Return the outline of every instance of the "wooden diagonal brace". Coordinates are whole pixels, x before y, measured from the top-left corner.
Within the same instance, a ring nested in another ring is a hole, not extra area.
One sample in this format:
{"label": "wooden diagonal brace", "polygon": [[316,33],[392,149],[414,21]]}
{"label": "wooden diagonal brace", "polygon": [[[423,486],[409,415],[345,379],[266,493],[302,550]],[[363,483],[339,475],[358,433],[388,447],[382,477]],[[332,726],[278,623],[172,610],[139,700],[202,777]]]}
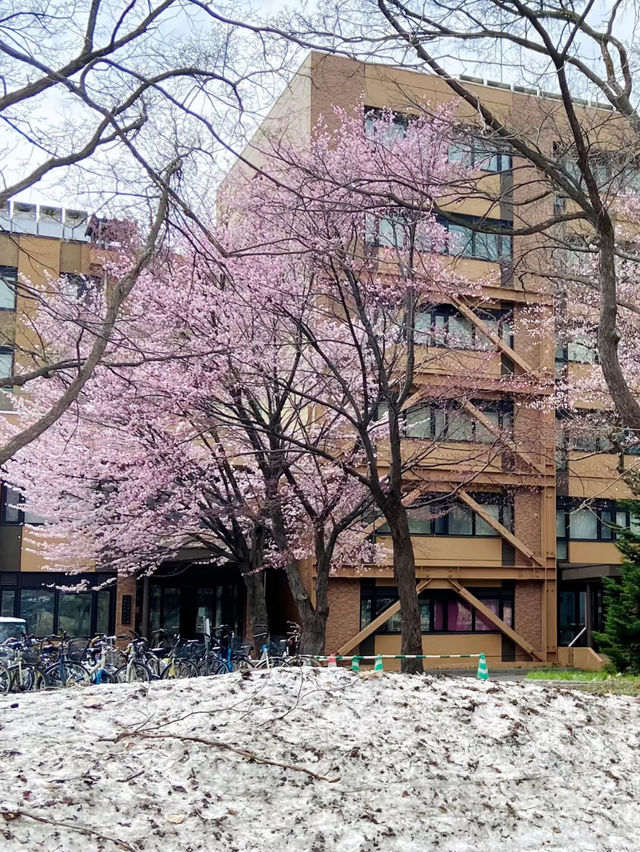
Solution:
{"label": "wooden diagonal brace", "polygon": [[544,660],[544,655],[494,613],[478,598],[467,589],[455,580],[448,578],[447,581],[461,598],[471,605],[502,632],[529,655],[535,657],[539,660]]}
{"label": "wooden diagonal brace", "polygon": [[532,550],[485,510],[482,505],[475,500],[464,490],[460,489],[458,493],[459,498],[485,521],[490,526],[498,532],[500,536],[506,540],[525,556],[542,567],[546,565],[540,558],[536,556]]}
{"label": "wooden diagonal brace", "polygon": [[468,319],[495,345],[512,361],[520,367],[525,373],[532,373],[536,372],[532,366],[523,358],[516,353],[499,335],[494,333],[469,307],[456,297],[451,297],[451,301],[460,312],[464,316]]}
{"label": "wooden diagonal brace", "polygon": [[544,474],[545,471],[536,465],[528,456],[518,449],[516,444],[513,440],[505,438],[498,427],[487,418],[480,409],[477,408],[474,404],[467,400],[463,400],[460,405],[466,410],[492,434],[497,438],[502,440],[506,448],[516,455],[529,467],[537,473]]}
{"label": "wooden diagonal brace", "polygon": [[[347,654],[386,622],[392,616],[400,611],[400,601],[398,600],[387,608],[374,619],[363,629],[342,646],[335,652],[339,655]],[[416,587],[416,596],[427,587],[431,581],[430,579],[419,581]]]}

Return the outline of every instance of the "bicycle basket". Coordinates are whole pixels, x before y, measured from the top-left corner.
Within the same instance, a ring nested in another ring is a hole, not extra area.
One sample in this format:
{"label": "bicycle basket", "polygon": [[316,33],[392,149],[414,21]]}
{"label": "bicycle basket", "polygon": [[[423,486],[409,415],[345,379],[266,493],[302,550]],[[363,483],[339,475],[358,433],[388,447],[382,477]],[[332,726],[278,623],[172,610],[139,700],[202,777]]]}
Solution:
{"label": "bicycle basket", "polygon": [[69,639],[67,643],[67,656],[70,661],[80,662],[84,659],[90,640],[87,638],[78,637]]}

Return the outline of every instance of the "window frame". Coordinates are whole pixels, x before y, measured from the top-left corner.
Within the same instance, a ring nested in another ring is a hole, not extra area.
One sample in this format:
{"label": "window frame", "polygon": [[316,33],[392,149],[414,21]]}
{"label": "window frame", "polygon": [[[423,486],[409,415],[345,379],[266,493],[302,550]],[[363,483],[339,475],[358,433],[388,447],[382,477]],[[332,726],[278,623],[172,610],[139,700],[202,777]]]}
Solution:
{"label": "window frame", "polygon": [[10,306],[2,306],[0,303],[0,311],[15,311],[17,306],[18,267],[2,264],[0,264],[0,282],[8,285],[8,281],[15,286],[7,288],[13,292],[13,304]]}
{"label": "window frame", "polygon": [[[489,533],[478,533],[478,521],[488,527],[490,526],[474,511],[463,503],[456,501],[449,504],[449,508],[461,508],[471,514],[471,533],[450,532],[449,511],[421,521],[422,524],[429,526],[429,532],[412,529],[411,511],[432,505],[435,501],[425,498],[416,502],[407,508],[410,534],[413,537],[442,537],[499,539],[501,537],[496,529]],[[514,524],[514,506],[512,500],[499,493],[489,495],[486,493],[470,495],[483,507],[498,505],[498,522],[512,533]],[[385,537],[391,535],[384,522],[374,532],[374,538],[378,536]],[[447,509],[447,505],[443,505],[442,510]],[[491,499],[485,499],[488,495]]]}
{"label": "window frame", "polygon": [[[415,345],[422,345],[461,350],[486,351],[482,346],[494,344],[484,335],[476,325],[465,317],[451,305],[435,305],[430,307],[416,310],[413,329]],[[512,349],[514,344],[513,311],[508,309],[500,308],[487,308],[474,311],[480,321],[485,322],[495,322],[500,339]],[[455,334],[451,332],[450,323],[452,319],[457,320],[465,320],[470,324],[471,346],[467,347],[456,345],[458,341]],[[430,317],[429,330],[417,329],[415,320],[419,317]],[[424,341],[415,339],[419,335],[429,339]],[[438,340],[438,331],[440,327],[443,333]]]}
{"label": "window frame", "polygon": [[[424,590],[418,597],[421,608],[421,631],[424,635],[435,634],[447,634],[451,635],[479,633],[501,633],[498,627],[484,628],[478,629],[478,618],[483,618],[476,608],[468,604],[453,591],[441,590]],[[360,629],[364,629],[372,621],[391,603],[398,600],[397,590],[395,586],[377,586],[374,581],[362,580],[360,588]],[[505,604],[511,613],[511,628],[515,622],[515,586],[508,584],[498,587],[474,587],[470,590],[480,601],[491,600],[498,600],[498,617],[505,621]],[[449,606],[452,602],[471,607],[471,630],[449,630]],[[379,627],[374,634],[399,635],[401,630],[401,620],[395,615]],[[422,606],[428,610],[429,628],[424,631]],[[442,628],[435,629],[437,609],[442,613]],[[367,608],[369,621],[362,616]],[[386,605],[382,605],[382,601],[387,601]],[[395,623],[389,626],[390,620]]]}

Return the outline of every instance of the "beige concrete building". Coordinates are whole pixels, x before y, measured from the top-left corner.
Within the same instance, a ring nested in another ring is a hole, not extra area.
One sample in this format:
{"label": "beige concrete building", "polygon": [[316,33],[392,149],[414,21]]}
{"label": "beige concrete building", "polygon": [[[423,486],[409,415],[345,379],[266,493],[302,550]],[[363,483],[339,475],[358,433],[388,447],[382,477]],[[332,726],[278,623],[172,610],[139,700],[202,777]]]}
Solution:
{"label": "beige concrete building", "polygon": [[[532,335],[529,318],[533,307],[544,320],[553,314],[553,299],[548,279],[534,272],[547,250],[538,236],[528,236],[489,245],[469,232],[463,249],[452,261],[460,272],[475,279],[494,278],[479,298],[458,297],[436,308],[432,320],[461,329],[470,342],[441,353],[437,368],[448,382],[458,383],[481,362],[472,341],[487,339],[487,325],[500,329],[493,358],[482,362],[486,381],[471,404],[470,417],[486,428],[487,411],[493,423],[508,424],[512,441],[497,459],[482,458],[482,439],[473,451],[479,467],[471,487],[462,490],[446,517],[426,525],[420,515],[419,499],[410,511],[423,618],[423,649],[426,654],[486,653],[490,666],[558,661],[558,645],[587,646],[602,619],[600,576],[615,573],[619,559],[611,523],[629,521],[615,501],[630,495],[614,471],[617,457],[592,448],[586,453],[557,441],[556,413],[543,403],[553,392],[556,373],[584,368],[591,355],[578,345],[555,349],[553,334]],[[348,111],[364,104],[365,114],[390,107],[401,121],[419,110],[452,101],[451,89],[435,76],[313,52],[308,56],[252,143],[258,148],[265,133],[308,135],[321,117],[330,129],[337,126],[336,105]],[[331,580],[327,651],[345,653],[399,653],[400,644],[397,596],[390,564],[343,569]],[[477,173],[477,190],[454,209],[457,217],[507,224],[545,219],[561,201],[551,193],[535,203],[529,200],[540,193],[530,167],[498,147],[492,157],[485,156]],[[473,78],[462,78],[496,113],[507,116],[520,133],[530,133],[551,152],[561,132],[561,118],[554,95]],[[471,443],[488,434],[476,425],[473,431],[442,446],[440,466],[431,457],[420,487],[430,491],[456,488],[469,472],[455,462],[469,457]],[[462,101],[457,107],[457,121],[474,125],[474,112]],[[584,106],[596,126],[603,118],[599,106]],[[434,380],[428,375],[416,379],[416,399],[422,382]],[[595,663],[584,650],[581,662]],[[384,541],[383,526],[374,535]]]}

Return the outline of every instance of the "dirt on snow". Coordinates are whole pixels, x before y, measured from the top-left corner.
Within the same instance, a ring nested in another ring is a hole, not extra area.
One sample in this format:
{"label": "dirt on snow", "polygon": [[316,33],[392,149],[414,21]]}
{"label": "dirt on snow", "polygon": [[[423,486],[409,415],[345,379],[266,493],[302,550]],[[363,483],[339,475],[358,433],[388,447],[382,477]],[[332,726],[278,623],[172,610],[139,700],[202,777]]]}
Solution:
{"label": "dirt on snow", "polygon": [[640,845],[639,698],[598,696],[528,683],[483,682],[440,676],[360,676],[344,670],[283,670],[180,681],[94,687],[0,698],[0,849],[4,852],[120,852],[195,852],[201,850],[284,852],[517,852],[547,850],[579,852],[636,852]]}

